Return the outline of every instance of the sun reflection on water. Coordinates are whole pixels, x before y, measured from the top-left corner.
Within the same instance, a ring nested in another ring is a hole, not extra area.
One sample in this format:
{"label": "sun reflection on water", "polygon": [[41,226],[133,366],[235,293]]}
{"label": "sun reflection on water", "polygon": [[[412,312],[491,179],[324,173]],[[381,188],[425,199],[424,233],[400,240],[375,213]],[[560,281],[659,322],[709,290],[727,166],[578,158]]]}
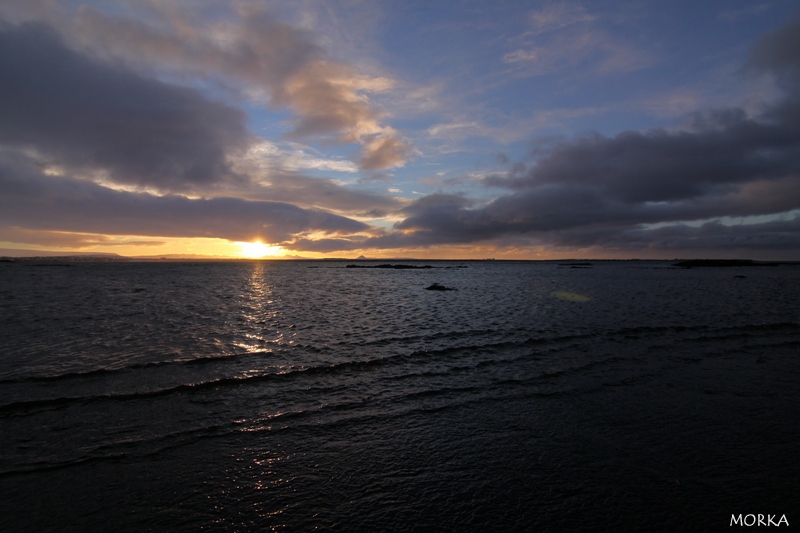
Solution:
{"label": "sun reflection on water", "polygon": [[274,293],[274,287],[270,282],[269,265],[260,262],[252,264],[252,268],[240,295],[241,305],[240,318],[241,324],[238,339],[232,344],[237,348],[251,354],[269,354],[277,347],[294,344],[294,336],[291,325],[282,323],[280,309],[280,300]]}

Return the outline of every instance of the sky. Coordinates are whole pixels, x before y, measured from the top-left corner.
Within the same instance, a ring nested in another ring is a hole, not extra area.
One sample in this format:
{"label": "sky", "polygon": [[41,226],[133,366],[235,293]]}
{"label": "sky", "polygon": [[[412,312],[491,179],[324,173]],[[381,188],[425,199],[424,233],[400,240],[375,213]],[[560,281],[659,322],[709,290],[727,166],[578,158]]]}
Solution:
{"label": "sky", "polygon": [[618,258],[666,259],[707,257],[800,260],[800,8],[795,0],[641,1],[424,1],[102,0],[2,0],[0,14],[0,255],[19,250],[154,256],[181,254],[239,257],[495,258],[499,259]]}

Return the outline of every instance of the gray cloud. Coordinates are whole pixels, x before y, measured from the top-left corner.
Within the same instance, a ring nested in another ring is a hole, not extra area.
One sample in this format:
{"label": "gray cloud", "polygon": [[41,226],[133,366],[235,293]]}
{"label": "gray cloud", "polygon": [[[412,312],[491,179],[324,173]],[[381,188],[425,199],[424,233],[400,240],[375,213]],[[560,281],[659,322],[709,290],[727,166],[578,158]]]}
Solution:
{"label": "gray cloud", "polygon": [[248,241],[259,238],[267,242],[280,242],[306,232],[319,232],[334,235],[369,231],[369,227],[362,223],[318,210],[304,209],[287,203],[245,200],[232,198],[192,199],[181,196],[158,196],[113,190],[91,182],[43,175],[36,163],[17,153],[2,153],[0,159],[0,225],[35,230],[60,231],[117,235],[145,235],[167,237],[213,237],[239,241]]}
{"label": "gray cloud", "polygon": [[68,233],[57,231],[43,231],[26,229],[14,227],[0,227],[0,241],[25,244],[33,244],[51,247],[73,249],[78,249],[100,245],[105,246],[157,246],[165,244],[165,241],[149,240],[116,240],[112,237],[96,234]]}
{"label": "gray cloud", "polygon": [[313,178],[288,168],[283,155],[267,156],[250,154],[246,157],[238,158],[234,166],[234,170],[250,177],[253,181],[239,187],[227,186],[225,190],[226,195],[258,200],[267,200],[288,202],[303,207],[329,209],[339,213],[358,216],[379,217],[391,212],[395,212],[403,206],[404,202],[391,196],[381,195],[362,190],[348,188],[331,179]]}
{"label": "gray cloud", "polygon": [[754,224],[727,225],[714,221],[703,224],[697,227],[681,224],[670,225],[654,229],[636,228],[618,231],[576,234],[574,242],[570,242],[569,236],[562,236],[561,240],[562,244],[575,246],[600,245],[628,250],[651,250],[666,251],[675,254],[682,252],[700,250],[734,251],[738,250],[761,251],[797,251],[800,235],[800,216],[795,216],[787,220],[778,220]]}
{"label": "gray cloud", "polygon": [[243,195],[250,199],[288,202],[302,207],[311,208],[316,207],[356,216],[379,218],[402,208],[402,202],[394,197],[375,194],[369,192],[349,189],[341,186],[329,179],[313,178],[294,172],[276,169],[269,173],[264,186],[244,189]]}
{"label": "gray cloud", "polygon": [[300,252],[313,252],[324,253],[353,250],[362,248],[365,241],[362,239],[331,239],[327,238],[319,239],[313,239],[301,238],[280,244],[285,248]]}
{"label": "gray cloud", "polygon": [[598,189],[605,197],[626,203],[673,202],[731,190],[738,184],[757,179],[773,179],[795,173],[799,168],[800,124],[784,116],[780,122],[767,123],[745,118],[743,110],[734,109],[695,114],[695,124],[700,131],[670,133],[659,129],[645,133],[626,131],[614,137],[606,137],[598,134],[559,145],[532,166],[512,171],[503,176],[495,176],[486,180],[487,184],[518,190],[524,190],[548,184],[571,184]]}
{"label": "gray cloud", "polygon": [[211,186],[217,182],[242,180],[232,172],[226,160],[227,153],[247,147],[251,137],[246,129],[244,113],[201,97],[197,92],[146,78],[127,70],[93,61],[70,50],[46,27],[35,25],[0,28],[0,76],[4,81],[0,86],[0,143],[21,148],[34,148],[50,163],[106,173],[110,181],[140,186],[151,186],[164,190],[184,190]]}
{"label": "gray cloud", "polygon": [[[789,24],[761,38],[752,49],[749,60],[745,67],[751,69],[770,72],[776,75],[786,89],[790,91],[796,91],[800,82],[800,34],[800,16],[796,16]],[[795,94],[795,98],[799,95]]]}

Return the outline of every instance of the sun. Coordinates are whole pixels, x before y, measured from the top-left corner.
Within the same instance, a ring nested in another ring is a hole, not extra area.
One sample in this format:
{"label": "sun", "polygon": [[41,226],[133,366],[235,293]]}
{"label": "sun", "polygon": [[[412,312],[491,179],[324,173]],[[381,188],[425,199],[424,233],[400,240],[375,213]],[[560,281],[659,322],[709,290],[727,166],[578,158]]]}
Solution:
{"label": "sun", "polygon": [[270,256],[277,256],[282,255],[283,249],[279,246],[274,246],[265,244],[259,241],[253,242],[235,242],[240,248],[239,256],[255,259]]}

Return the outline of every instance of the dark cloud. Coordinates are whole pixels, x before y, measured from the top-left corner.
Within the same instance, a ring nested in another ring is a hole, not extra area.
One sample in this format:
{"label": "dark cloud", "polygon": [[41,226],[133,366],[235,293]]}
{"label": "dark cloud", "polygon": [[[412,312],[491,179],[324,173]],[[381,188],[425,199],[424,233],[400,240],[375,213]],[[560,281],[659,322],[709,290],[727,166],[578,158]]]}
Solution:
{"label": "dark cloud", "polygon": [[568,184],[595,189],[605,197],[625,203],[671,202],[730,191],[738,184],[755,179],[782,177],[800,170],[800,123],[783,120],[777,123],[764,123],[745,118],[740,109],[696,114],[694,124],[705,128],[698,131],[672,133],[660,129],[644,133],[629,130],[611,138],[597,134],[557,146],[550,154],[540,159],[531,167],[486,179],[486,184],[518,190],[526,190],[550,184]]}
{"label": "dark cloud", "polygon": [[[674,224],[653,228],[634,227],[622,228],[584,228],[560,232],[552,242],[540,238],[535,243],[561,254],[573,254],[577,250],[582,250],[582,255],[602,257],[674,258],[707,257],[712,254],[716,257],[752,257],[768,259],[797,260],[798,242],[800,238],[800,215],[761,223],[739,224],[731,225],[713,221],[700,225]],[[498,240],[514,245],[530,246],[533,242],[503,238]]]}
{"label": "dark cloud", "polygon": [[752,49],[750,57],[746,67],[751,69],[770,72],[774,74],[784,87],[790,90],[797,90],[800,79],[800,34],[800,16],[796,16],[789,24],[761,38]]}
{"label": "dark cloud", "polygon": [[347,218],[316,210],[304,209],[286,203],[262,201],[249,201],[233,198],[193,199],[172,195],[162,196],[113,190],[93,183],[64,177],[55,177],[43,175],[34,163],[17,153],[0,156],[0,225],[7,227],[22,227],[27,229],[120,235],[144,235],[168,237],[213,237],[245,242],[258,238],[268,242],[280,242],[305,232],[320,232],[330,234],[349,234],[370,230],[367,225]]}
{"label": "dark cloud", "polygon": [[10,146],[33,148],[52,163],[87,170],[105,172],[109,181],[168,190],[194,189],[237,178],[226,163],[226,154],[247,146],[250,136],[245,127],[245,115],[236,109],[205,99],[193,90],[169,85],[120,68],[98,63],[70,50],[49,30],[37,24],[15,27],[5,26],[0,29],[0,133],[0,143]]}
{"label": "dark cloud", "polygon": [[[651,249],[676,253],[687,251],[703,250],[732,251],[736,250],[763,251],[786,251],[797,250],[800,239],[800,216],[795,216],[787,220],[776,220],[762,223],[750,224],[728,225],[713,221],[695,227],[684,224],[676,224],[647,230],[639,228],[618,232],[611,232],[607,235],[594,235],[594,244],[631,249]],[[576,243],[585,247],[587,235],[582,235]],[[568,238],[561,241],[568,243]]]}

